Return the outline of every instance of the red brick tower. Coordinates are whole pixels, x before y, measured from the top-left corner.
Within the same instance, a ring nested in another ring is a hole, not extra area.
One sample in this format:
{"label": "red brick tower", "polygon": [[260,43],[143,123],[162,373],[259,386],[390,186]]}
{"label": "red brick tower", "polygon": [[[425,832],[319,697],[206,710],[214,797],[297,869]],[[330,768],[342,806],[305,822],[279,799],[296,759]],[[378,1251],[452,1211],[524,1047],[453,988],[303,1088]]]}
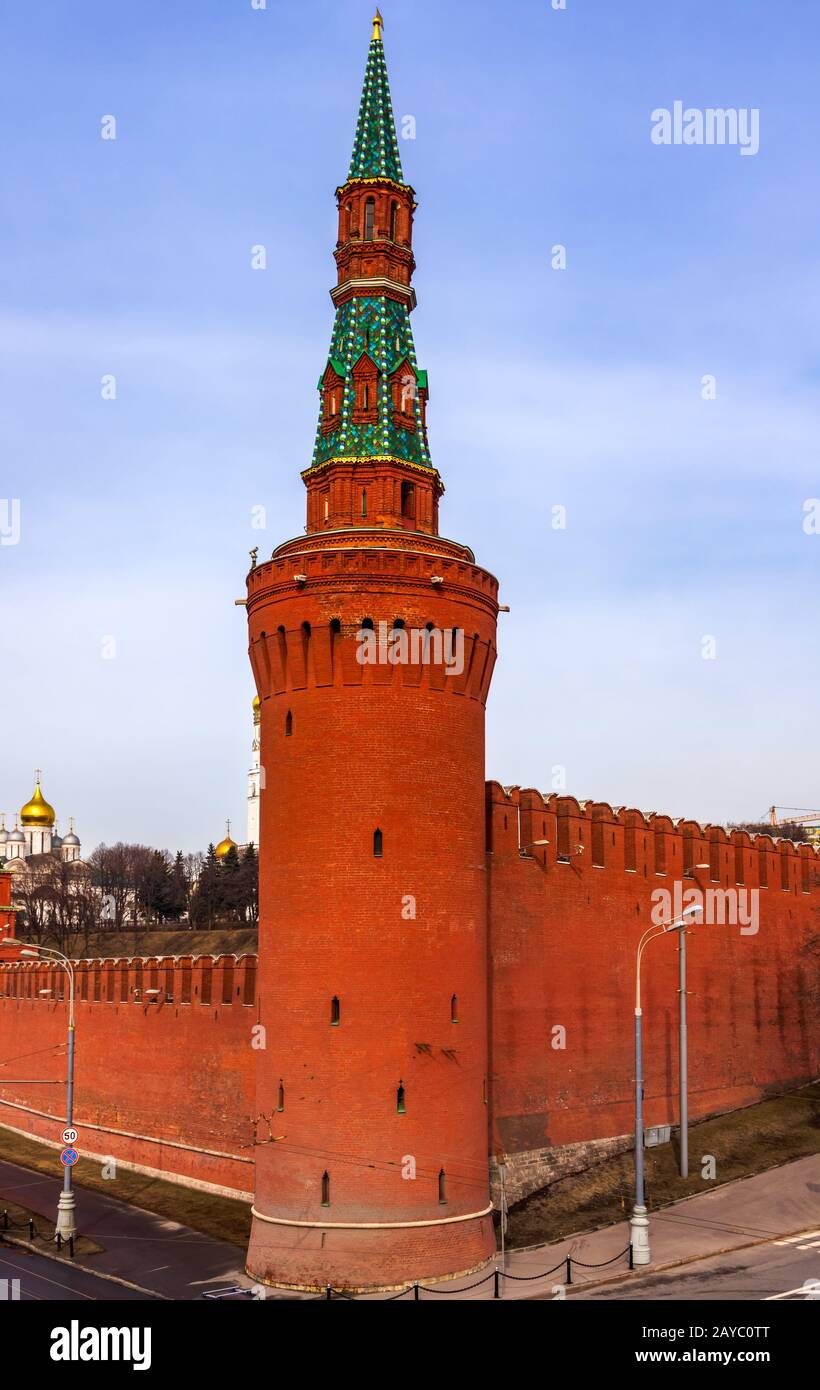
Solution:
{"label": "red brick tower", "polygon": [[[0,858],[0,943],[5,939],[12,939],[16,937],[15,924],[15,911],[12,905],[13,875],[4,865]],[[19,955],[19,947],[15,945],[6,947],[0,945],[0,958],[5,960],[16,959]]]}
{"label": "red brick tower", "polygon": [[427,376],[417,365],[411,329],[414,191],[403,181],[378,16],[372,37],[350,174],[338,192],[336,326],[320,383],[320,416],[313,462],[306,472],[308,533],[283,544],[248,576],[250,655],[261,703],[263,775],[260,846],[260,1020],[266,1030],[257,1068],[256,1198],[247,1269],[258,1280],[301,1287],[385,1287],[464,1272],[481,1264],[495,1249],[488,1194],[484,708],[495,659],[497,584],[466,547],[438,536],[439,475],[430,460],[426,430]]}

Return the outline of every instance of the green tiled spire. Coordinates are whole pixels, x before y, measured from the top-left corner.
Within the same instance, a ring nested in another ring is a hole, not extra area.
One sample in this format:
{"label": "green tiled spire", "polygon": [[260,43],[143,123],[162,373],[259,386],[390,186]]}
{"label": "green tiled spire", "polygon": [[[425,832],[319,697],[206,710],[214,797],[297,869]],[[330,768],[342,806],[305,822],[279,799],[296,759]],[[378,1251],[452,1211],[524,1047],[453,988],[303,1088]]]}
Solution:
{"label": "green tiled spire", "polygon": [[[427,391],[427,374],[418,367],[410,319],[410,291],[405,300],[381,292],[374,286],[373,293],[358,294],[337,305],[330,350],[319,379],[320,410],[311,468],[319,468],[335,459],[392,458],[433,470],[424,428],[420,391]],[[385,178],[404,184],[395,130],[381,34],[382,20],[376,12],[349,180]],[[354,423],[355,385],[353,371],[364,353],[378,369],[376,421]],[[400,368],[407,377],[415,376],[415,388],[407,392],[416,429],[405,429],[395,419],[392,378]],[[341,383],[337,429],[326,432],[323,426],[322,383],[329,363]],[[404,185],[408,197],[413,191]]]}
{"label": "green tiled spire", "polygon": [[[406,361],[417,375],[417,391],[427,387],[426,374],[418,369],[408,307],[384,296],[355,297],[337,309],[329,359],[343,383],[339,430],[324,434],[321,425],[321,410],[311,467],[318,467],[334,458],[358,458],[390,456],[427,468],[433,467],[423,430],[420,398],[416,393],[412,401],[417,430],[409,431],[395,426],[390,377]],[[372,424],[353,424],[354,387],[353,368],[366,351],[379,370],[378,421]]]}
{"label": "green tiled spire", "polygon": [[353,152],[348,179],[386,177],[402,184],[403,178],[381,32],[382,20],[377,10],[369,52]]}

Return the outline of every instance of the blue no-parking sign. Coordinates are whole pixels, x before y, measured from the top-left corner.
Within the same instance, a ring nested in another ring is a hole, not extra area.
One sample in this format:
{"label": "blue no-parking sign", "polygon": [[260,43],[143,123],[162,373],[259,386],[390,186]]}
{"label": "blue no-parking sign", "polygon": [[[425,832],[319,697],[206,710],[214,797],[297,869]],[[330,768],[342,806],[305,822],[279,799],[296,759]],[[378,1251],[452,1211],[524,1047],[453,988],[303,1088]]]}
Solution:
{"label": "blue no-parking sign", "polygon": [[79,1155],[76,1149],[70,1148],[66,1148],[61,1153],[60,1157],[61,1163],[65,1166],[73,1166],[78,1160]]}

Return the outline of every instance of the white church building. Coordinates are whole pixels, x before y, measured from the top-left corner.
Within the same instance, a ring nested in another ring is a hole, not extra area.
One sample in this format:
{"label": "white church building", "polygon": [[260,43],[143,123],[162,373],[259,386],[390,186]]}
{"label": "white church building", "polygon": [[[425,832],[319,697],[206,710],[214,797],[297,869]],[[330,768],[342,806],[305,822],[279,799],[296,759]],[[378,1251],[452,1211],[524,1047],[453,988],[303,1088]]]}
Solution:
{"label": "white church building", "polygon": [[56,812],[43,796],[39,768],[35,775],[35,788],[31,797],[14,817],[14,829],[6,829],[6,813],[0,813],[0,861],[6,861],[7,867],[14,868],[18,862],[40,855],[50,855],[63,862],[78,862],[81,857],[81,843],[74,830],[73,819],[69,820],[69,832],[63,838],[58,834]]}

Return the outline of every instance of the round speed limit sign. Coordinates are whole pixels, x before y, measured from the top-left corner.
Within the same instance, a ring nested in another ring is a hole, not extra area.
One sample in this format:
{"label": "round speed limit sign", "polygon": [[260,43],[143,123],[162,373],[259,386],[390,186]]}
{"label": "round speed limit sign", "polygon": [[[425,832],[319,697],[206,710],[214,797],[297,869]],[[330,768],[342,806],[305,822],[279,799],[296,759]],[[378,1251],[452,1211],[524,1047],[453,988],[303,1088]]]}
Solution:
{"label": "round speed limit sign", "polygon": [[62,1135],[62,1141],[64,1145],[71,1145],[75,1143],[78,1137],[78,1133],[76,1129],[70,1127],[63,1130]]}

